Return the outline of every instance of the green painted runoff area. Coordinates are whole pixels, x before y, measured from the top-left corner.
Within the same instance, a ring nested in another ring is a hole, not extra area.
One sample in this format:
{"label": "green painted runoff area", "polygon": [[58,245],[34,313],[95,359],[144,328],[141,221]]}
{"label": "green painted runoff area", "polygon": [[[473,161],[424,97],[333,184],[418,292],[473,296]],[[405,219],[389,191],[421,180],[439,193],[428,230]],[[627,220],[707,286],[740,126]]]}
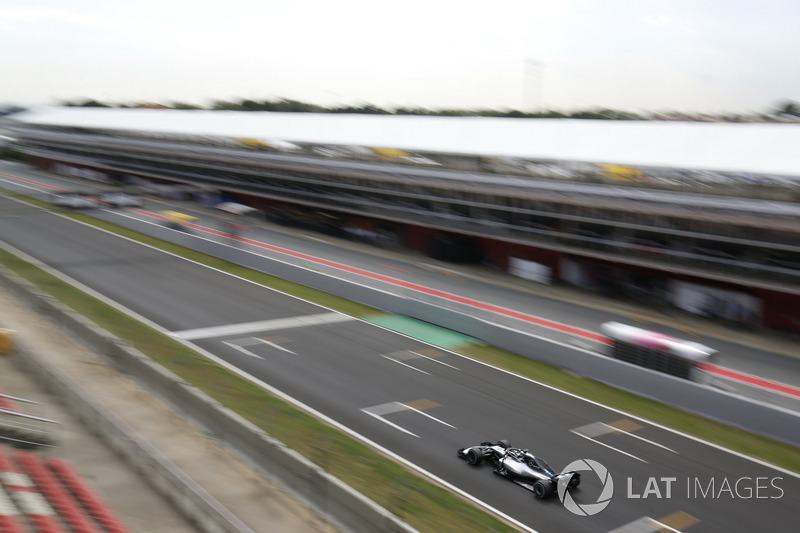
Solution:
{"label": "green painted runoff area", "polygon": [[365,316],[363,320],[409,336],[427,343],[444,348],[452,348],[476,342],[474,338],[460,333],[409,317],[398,315],[383,315]]}

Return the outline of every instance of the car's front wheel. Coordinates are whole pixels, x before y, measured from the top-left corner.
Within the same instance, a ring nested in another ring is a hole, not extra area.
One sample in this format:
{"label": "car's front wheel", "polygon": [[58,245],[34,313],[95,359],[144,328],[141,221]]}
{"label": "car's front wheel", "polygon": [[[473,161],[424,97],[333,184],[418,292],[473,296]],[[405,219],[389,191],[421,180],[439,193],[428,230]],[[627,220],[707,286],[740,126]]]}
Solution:
{"label": "car's front wheel", "polygon": [[553,494],[553,488],[552,483],[547,483],[540,480],[534,483],[533,490],[535,496],[539,499],[545,499]]}
{"label": "car's front wheel", "polygon": [[467,451],[466,457],[469,464],[477,466],[482,462],[483,458],[483,454],[475,449],[471,449]]}

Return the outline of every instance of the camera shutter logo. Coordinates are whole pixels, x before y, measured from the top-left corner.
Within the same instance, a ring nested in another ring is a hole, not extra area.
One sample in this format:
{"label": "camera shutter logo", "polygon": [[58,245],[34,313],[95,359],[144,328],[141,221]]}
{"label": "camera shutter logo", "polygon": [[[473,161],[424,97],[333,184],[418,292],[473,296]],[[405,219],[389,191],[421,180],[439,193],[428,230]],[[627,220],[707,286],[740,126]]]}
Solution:
{"label": "camera shutter logo", "polygon": [[602,483],[603,488],[596,502],[597,503],[580,504],[576,503],[567,489],[572,475],[565,476],[559,479],[557,487],[558,497],[569,511],[577,515],[584,516],[591,516],[599,513],[607,507],[610,502],[613,495],[613,480],[607,469],[599,462],[589,459],[579,459],[571,463],[565,467],[564,471],[572,471],[576,472],[583,471],[593,471],[599,478]]}

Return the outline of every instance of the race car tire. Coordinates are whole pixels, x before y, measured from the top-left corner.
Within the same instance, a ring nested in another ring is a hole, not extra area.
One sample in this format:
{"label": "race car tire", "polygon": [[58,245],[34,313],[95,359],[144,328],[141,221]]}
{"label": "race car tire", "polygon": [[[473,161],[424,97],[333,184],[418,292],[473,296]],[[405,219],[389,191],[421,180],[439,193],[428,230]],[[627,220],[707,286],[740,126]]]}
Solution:
{"label": "race car tire", "polygon": [[504,440],[501,440],[497,441],[496,445],[500,446],[506,449],[510,448],[510,444],[508,440],[502,439]]}
{"label": "race car tire", "polygon": [[471,449],[467,451],[466,457],[469,464],[476,466],[482,463],[483,457],[482,453],[474,449]]}
{"label": "race car tire", "polygon": [[537,499],[545,499],[553,494],[553,487],[552,483],[547,483],[539,480],[534,483],[533,488],[533,492]]}

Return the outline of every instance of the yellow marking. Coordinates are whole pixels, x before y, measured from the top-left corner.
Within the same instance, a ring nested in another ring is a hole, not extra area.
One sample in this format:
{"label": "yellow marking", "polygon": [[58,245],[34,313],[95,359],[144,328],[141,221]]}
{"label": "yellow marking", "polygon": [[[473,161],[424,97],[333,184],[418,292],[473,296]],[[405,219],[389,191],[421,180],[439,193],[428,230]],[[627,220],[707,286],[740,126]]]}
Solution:
{"label": "yellow marking", "polygon": [[[685,512],[681,511],[678,511],[657,520],[662,524],[674,530],[680,531],[699,522],[700,520]],[[659,531],[665,531],[662,527]]]}
{"label": "yellow marking", "polygon": [[399,149],[391,148],[387,148],[373,147],[372,150],[378,155],[387,158],[398,158],[409,157],[410,153]]}
{"label": "yellow marking", "polygon": [[692,332],[685,329],[680,328],[676,328],[683,332],[690,335],[697,337],[699,337],[698,335]]}
{"label": "yellow marking", "polygon": [[279,344],[284,343],[293,342],[292,339],[276,335],[272,336],[259,337],[261,340],[275,344]]}
{"label": "yellow marking", "polygon": [[617,429],[627,432],[632,432],[643,428],[643,426],[639,424],[628,419],[622,419],[617,421],[609,423],[608,425]]}
{"label": "yellow marking", "polygon": [[432,349],[415,350],[414,353],[427,357],[434,359],[446,356],[447,354],[438,350],[430,348]]}
{"label": "yellow marking", "polygon": [[169,210],[165,210],[160,212],[164,217],[171,221],[175,223],[188,223],[197,220],[197,217],[179,212]]}
{"label": "yellow marking", "polygon": [[433,408],[440,406],[439,404],[427,399],[421,399],[409,402],[404,402],[403,405],[407,406],[420,411]]}

